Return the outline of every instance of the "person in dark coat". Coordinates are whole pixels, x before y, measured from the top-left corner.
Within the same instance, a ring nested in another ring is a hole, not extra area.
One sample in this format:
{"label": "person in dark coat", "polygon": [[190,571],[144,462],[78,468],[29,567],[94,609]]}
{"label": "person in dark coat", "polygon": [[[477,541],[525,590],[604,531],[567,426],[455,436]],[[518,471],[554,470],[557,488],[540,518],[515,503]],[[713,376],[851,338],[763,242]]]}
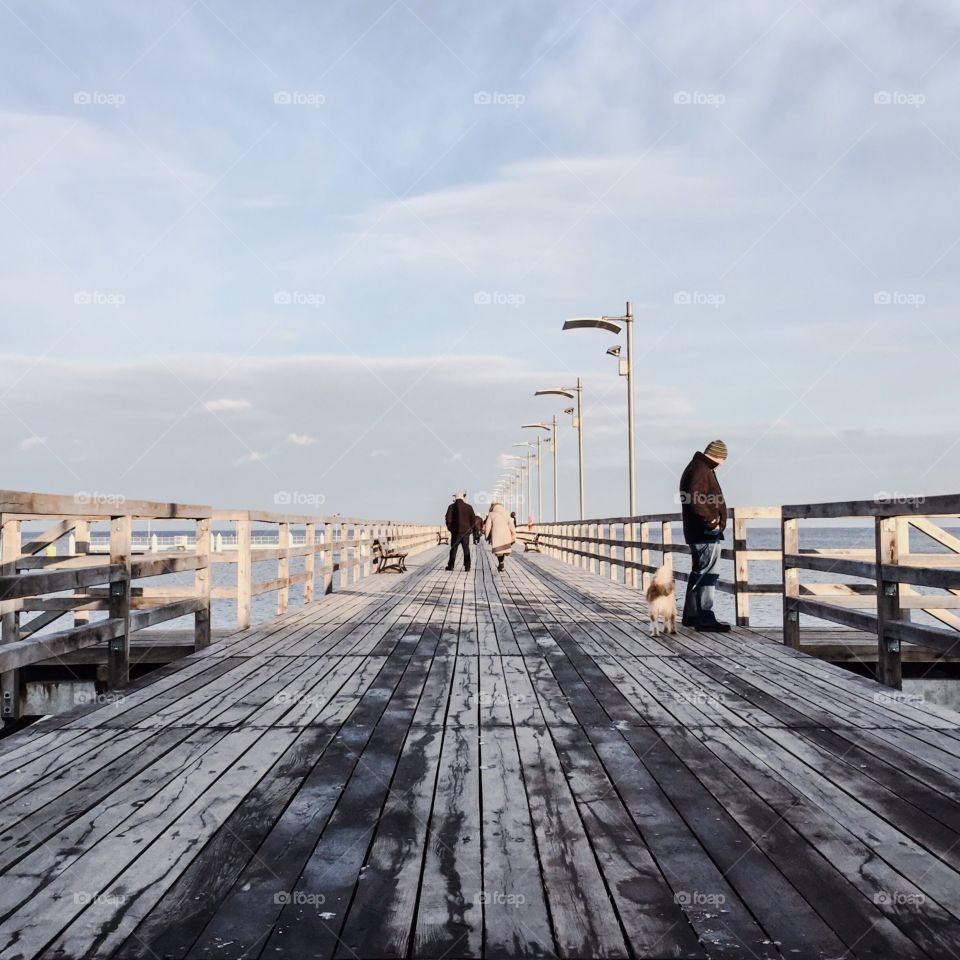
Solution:
{"label": "person in dark coat", "polygon": [[703,631],[724,632],[730,630],[730,625],[717,620],[713,610],[715,589],[718,581],[723,538],[727,520],[727,506],[715,471],[727,459],[728,449],[724,441],[716,440],[710,443],[703,452],[697,452],[682,474],[680,488],[684,539],[691,549],[691,574],[687,586],[682,621],[683,625]]}
{"label": "person in dark coat", "polygon": [[471,567],[470,539],[473,532],[476,515],[471,505],[466,502],[467,493],[463,491],[454,494],[454,498],[446,513],[446,526],[450,533],[451,545],[447,570],[453,572],[458,548],[462,546],[465,571],[470,571]]}
{"label": "person in dark coat", "polygon": [[476,515],[474,521],[472,533],[474,545],[478,545],[480,542],[483,535],[484,527],[484,518],[479,515]]}

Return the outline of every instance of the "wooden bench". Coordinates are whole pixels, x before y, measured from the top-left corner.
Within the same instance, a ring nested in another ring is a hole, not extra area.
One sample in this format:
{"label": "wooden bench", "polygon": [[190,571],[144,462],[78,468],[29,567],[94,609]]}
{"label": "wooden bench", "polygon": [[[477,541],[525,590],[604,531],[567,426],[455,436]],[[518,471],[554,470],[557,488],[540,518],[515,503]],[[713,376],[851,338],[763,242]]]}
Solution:
{"label": "wooden bench", "polygon": [[372,546],[372,552],[373,560],[376,565],[376,573],[381,574],[389,570],[394,570],[399,573],[407,572],[406,561],[408,554],[391,549],[388,542],[385,546],[379,539],[374,539]]}
{"label": "wooden bench", "polygon": [[537,533],[532,540],[526,539],[524,541],[524,552],[532,552],[541,553],[539,543],[541,534]]}
{"label": "wooden bench", "polygon": [[442,545],[449,544],[450,541],[449,534],[445,534],[439,531],[437,534],[438,541],[438,545]]}

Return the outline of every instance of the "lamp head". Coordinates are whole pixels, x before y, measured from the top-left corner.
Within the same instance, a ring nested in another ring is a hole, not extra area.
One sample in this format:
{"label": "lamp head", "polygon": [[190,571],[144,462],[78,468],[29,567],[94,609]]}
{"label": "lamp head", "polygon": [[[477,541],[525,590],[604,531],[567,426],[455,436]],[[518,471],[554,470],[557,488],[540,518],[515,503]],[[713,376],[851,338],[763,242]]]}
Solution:
{"label": "lamp head", "polygon": [[618,335],[621,331],[621,326],[605,318],[600,317],[598,318],[576,318],[565,321],[562,330],[585,329],[593,328],[606,330]]}
{"label": "lamp head", "polygon": [[617,344],[606,351],[608,355],[619,358],[621,351],[621,345]]}

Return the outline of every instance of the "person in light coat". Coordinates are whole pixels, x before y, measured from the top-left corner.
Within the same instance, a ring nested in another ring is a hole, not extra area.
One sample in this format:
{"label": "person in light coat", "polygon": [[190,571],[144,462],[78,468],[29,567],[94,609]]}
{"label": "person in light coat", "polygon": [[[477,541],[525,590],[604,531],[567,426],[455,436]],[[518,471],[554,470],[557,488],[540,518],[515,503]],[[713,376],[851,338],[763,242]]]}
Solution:
{"label": "person in light coat", "polygon": [[515,524],[503,505],[495,502],[491,507],[484,526],[484,533],[492,548],[494,554],[498,559],[498,572],[504,571],[505,558],[511,553],[511,549],[517,538]]}

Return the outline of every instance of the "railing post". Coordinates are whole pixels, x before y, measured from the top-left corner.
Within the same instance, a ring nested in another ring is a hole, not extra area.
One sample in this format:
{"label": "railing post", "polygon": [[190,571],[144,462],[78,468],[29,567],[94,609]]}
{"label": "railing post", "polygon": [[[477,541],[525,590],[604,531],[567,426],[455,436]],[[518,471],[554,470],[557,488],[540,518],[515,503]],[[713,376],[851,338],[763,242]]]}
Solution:
{"label": "railing post", "polygon": [[[640,525],[640,539],[644,542],[649,542],[651,539],[651,530],[652,524],[647,521],[642,521]],[[640,550],[640,562],[645,565],[652,565],[652,552],[649,548],[643,547]],[[641,571],[641,584],[644,591],[648,588],[652,579],[652,574],[646,571]]]}
{"label": "railing post", "polygon": [[364,559],[363,555],[364,527],[360,525],[354,524],[353,531],[353,540],[355,541],[354,552],[354,573],[353,575],[354,583],[358,583],[362,579],[364,572]]}
{"label": "railing post", "polygon": [[672,521],[661,521],[661,553],[662,561],[661,565],[667,568],[672,574],[674,567],[673,556],[673,552],[664,548],[673,544],[673,528]]}
{"label": "railing post", "polygon": [[130,639],[131,576],[132,516],[112,517],[110,536],[110,564],[124,567],[125,574],[121,580],[113,581],[109,584],[109,615],[111,619],[120,619],[123,623],[122,636],[110,639],[108,643],[108,672],[109,684],[112,689],[126,687],[129,681]]}
{"label": "railing post", "polygon": [[252,524],[248,516],[236,520],[237,560],[236,568],[237,604],[237,625],[240,630],[250,629],[252,619]]}
{"label": "railing post", "polygon": [[749,626],[750,620],[749,571],[749,564],[746,551],[748,537],[747,520],[741,518],[735,509],[734,514],[734,537],[733,541],[734,561],[734,577],[736,624],[740,626]]}
{"label": "railing post", "polygon": [[790,565],[787,555],[799,553],[799,543],[798,520],[782,518],[781,521],[783,558],[782,562],[783,576],[783,643],[794,649],[800,650],[800,630],[799,611],[792,609],[792,601],[799,598],[800,582],[800,569]]}
{"label": "railing post", "polygon": [[211,571],[211,520],[206,518],[196,520],[195,539],[195,553],[202,565],[196,569],[194,587],[196,596],[202,601],[202,608],[195,612],[194,633],[195,631],[194,648],[199,649],[209,646],[211,639]]}
{"label": "railing post", "polygon": [[307,552],[304,558],[304,568],[306,576],[304,587],[304,603],[308,604],[314,600],[315,590],[316,552],[316,523],[308,522],[305,528],[305,545]]}
{"label": "railing post", "polygon": [[289,605],[290,581],[290,568],[289,551],[291,543],[290,523],[280,521],[278,531],[278,546],[281,553],[277,563],[277,575],[279,582],[279,588],[277,594],[277,612],[279,616],[287,612]]}
{"label": "railing post", "polygon": [[[90,551],[90,521],[81,519],[75,522],[71,553],[76,556],[88,555]],[[73,626],[82,626],[90,623],[90,610],[76,610],[73,614]],[[75,595],[83,595],[87,593],[87,589],[81,588],[74,591]]]}
{"label": "railing post", "polygon": [[[637,571],[633,568],[626,566],[626,561],[633,562],[637,552],[631,547],[624,547],[624,557],[625,565],[624,581],[625,585],[636,588],[637,584]],[[635,539],[635,526],[632,521],[624,526],[624,541],[631,541]]]}
{"label": "railing post", "polygon": [[[22,545],[22,529],[20,520],[4,519],[0,528],[0,571],[5,575],[16,575],[16,561],[20,556]],[[0,675],[0,696],[2,696],[2,717],[4,722],[18,720],[21,715],[20,678],[19,670],[11,670]],[[0,642],[9,643],[19,640],[20,618],[16,601],[5,601],[0,603]]]}
{"label": "railing post", "polygon": [[334,564],[332,543],[333,537],[332,523],[324,523],[321,535],[324,548],[322,556],[323,590],[324,596],[333,592],[333,568]]}
{"label": "railing post", "polygon": [[901,619],[899,592],[899,584],[894,581],[887,582],[883,576],[883,564],[893,565],[899,562],[898,550],[897,523],[896,518],[876,517],[875,523],[877,602],[878,681],[894,689],[902,689],[901,645],[898,637],[888,635],[887,624]]}
{"label": "railing post", "polygon": [[599,574],[600,566],[599,556],[601,553],[601,545],[597,542],[600,537],[600,525],[595,523],[588,526],[588,535],[594,542],[590,544],[590,552],[598,556],[591,558],[589,566],[590,572],[594,574]]}

